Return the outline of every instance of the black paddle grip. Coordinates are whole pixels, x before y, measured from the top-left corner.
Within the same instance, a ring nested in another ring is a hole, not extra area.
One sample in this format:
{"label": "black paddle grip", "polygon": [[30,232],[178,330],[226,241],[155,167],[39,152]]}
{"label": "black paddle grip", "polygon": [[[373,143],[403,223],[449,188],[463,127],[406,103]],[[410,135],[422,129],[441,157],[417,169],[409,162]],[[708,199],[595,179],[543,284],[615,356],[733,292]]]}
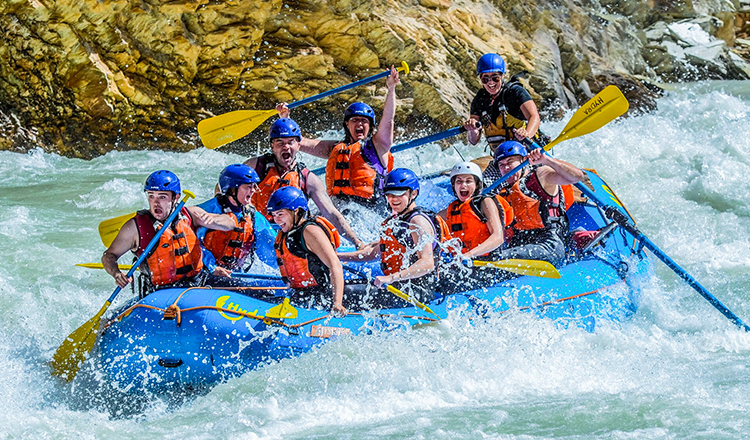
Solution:
{"label": "black paddle grip", "polygon": [[[463,125],[459,127],[459,131],[460,133],[464,133],[468,130],[464,127]],[[476,128],[480,128],[481,127],[481,123],[480,122],[476,122],[475,125]]]}
{"label": "black paddle grip", "polygon": [[614,207],[610,206],[605,209],[606,216],[618,224],[635,237],[642,235],[639,230],[632,224],[622,211]]}

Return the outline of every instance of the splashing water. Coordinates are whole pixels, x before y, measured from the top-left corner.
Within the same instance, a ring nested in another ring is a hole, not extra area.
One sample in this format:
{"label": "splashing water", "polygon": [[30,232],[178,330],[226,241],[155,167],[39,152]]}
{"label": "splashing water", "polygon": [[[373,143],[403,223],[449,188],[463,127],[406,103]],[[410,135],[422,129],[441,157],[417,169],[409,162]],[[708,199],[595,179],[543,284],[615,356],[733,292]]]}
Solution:
{"label": "splashing water", "polygon": [[[104,394],[106,387],[83,383],[62,386],[50,377],[45,364],[64,337],[96,313],[115,285],[106,273],[73,267],[74,263],[98,261],[103,249],[96,228],[101,220],[143,208],[142,182],[151,171],[165,167],[176,172],[200,201],[209,198],[221,168],[244,158],[213,150],[198,150],[185,154],[157,152],[113,152],[89,162],[34,151],[24,155],[0,152],[0,251],[4,257],[0,269],[0,385],[6,408],[0,415],[0,437],[95,438],[407,438],[740,438],[750,435],[748,412],[750,335],[742,333],[659,262],[633,320],[602,326],[593,335],[574,328],[564,330],[527,314],[513,313],[472,324],[457,316],[435,326],[339,340],[300,357],[281,361],[227,382],[177,405],[155,399],[130,413],[113,411]],[[640,229],[743,319],[750,322],[750,203],[746,197],[750,192],[750,86],[743,83],[706,83],[674,89],[651,115],[619,120],[587,136],[563,142],[554,149],[557,157],[599,172],[629,208]],[[471,147],[456,138],[454,150],[431,145],[397,154],[397,165],[410,167],[422,175],[446,169],[463,157],[472,158],[484,154],[481,147]],[[544,123],[547,132],[558,133],[566,121]],[[373,221],[355,228],[371,232]],[[304,159],[313,168],[322,163]]]}

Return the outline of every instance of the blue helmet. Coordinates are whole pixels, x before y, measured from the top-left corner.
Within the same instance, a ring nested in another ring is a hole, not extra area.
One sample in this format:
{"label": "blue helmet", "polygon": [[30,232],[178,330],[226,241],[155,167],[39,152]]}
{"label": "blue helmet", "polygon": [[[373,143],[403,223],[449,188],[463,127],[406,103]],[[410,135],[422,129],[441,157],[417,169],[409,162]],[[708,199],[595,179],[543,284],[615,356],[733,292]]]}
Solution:
{"label": "blue helmet", "polygon": [[383,191],[385,192],[403,190],[409,189],[413,191],[417,191],[420,189],[419,178],[413,171],[405,168],[397,168],[388,173],[385,182]]}
{"label": "blue helmet", "polygon": [[176,194],[181,194],[181,187],[179,179],[173,172],[166,170],[158,170],[149,175],[145,182],[144,191],[171,191]]}
{"label": "blue helmet", "polygon": [[293,211],[301,207],[304,211],[308,211],[307,199],[301,189],[293,186],[285,186],[273,192],[269,199],[267,206],[267,212],[270,214],[275,211],[286,209]]}
{"label": "blue helmet", "polygon": [[219,186],[222,194],[226,194],[229,189],[238,187],[244,184],[259,183],[260,181],[259,177],[255,170],[244,164],[231,164],[222,170],[219,180]]}
{"label": "blue helmet", "polygon": [[272,140],[278,138],[296,137],[299,142],[301,139],[301,131],[299,125],[293,120],[289,118],[280,118],[273,123],[270,130],[269,139]]}
{"label": "blue helmet", "polygon": [[528,153],[526,147],[519,142],[515,141],[506,141],[497,146],[495,151],[494,156],[495,161],[499,161],[507,157],[518,155],[526,157]]}
{"label": "blue helmet", "polygon": [[477,75],[481,75],[482,73],[495,72],[499,72],[503,74],[506,72],[506,65],[504,59],[500,55],[493,53],[489,53],[484,55],[478,60],[477,67]]}
{"label": "blue helmet", "polygon": [[344,118],[344,122],[346,122],[351,118],[355,116],[359,116],[368,118],[372,127],[376,126],[375,125],[375,112],[369,105],[362,102],[355,102],[348,106],[345,112]]}

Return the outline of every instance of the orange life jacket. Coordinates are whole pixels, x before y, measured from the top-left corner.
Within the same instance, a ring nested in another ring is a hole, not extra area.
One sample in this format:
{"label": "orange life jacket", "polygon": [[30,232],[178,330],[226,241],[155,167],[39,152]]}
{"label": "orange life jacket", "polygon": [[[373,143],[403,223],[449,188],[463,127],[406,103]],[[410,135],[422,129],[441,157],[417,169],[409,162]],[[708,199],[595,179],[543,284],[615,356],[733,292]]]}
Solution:
{"label": "orange life jacket", "polygon": [[355,196],[368,200],[373,200],[381,196],[385,175],[393,169],[394,159],[392,154],[388,152],[388,164],[384,167],[381,163],[372,141],[368,139],[365,148],[361,146],[360,142],[349,144],[342,142],[334,146],[326,166],[326,181],[327,191],[330,196],[344,195]]}
{"label": "orange life jacket", "polygon": [[[398,216],[393,216],[385,220],[381,226],[383,230],[380,237],[381,267],[385,275],[391,275],[413,264],[418,260],[418,256],[414,249],[416,245],[411,236],[410,224],[413,217],[417,215],[422,215],[429,219],[435,232],[435,236],[432,245],[436,271],[440,260],[438,245],[451,239],[450,229],[445,221],[433,212],[418,207],[409,212]],[[407,255],[408,254],[408,264],[405,264]]]}
{"label": "orange life jacket", "polygon": [[275,159],[272,153],[268,153],[258,158],[255,169],[258,174],[261,181],[258,185],[258,189],[254,193],[250,201],[256,209],[269,219],[271,218],[267,212],[267,205],[271,195],[278,189],[285,186],[293,186],[301,189],[307,195],[307,189],[306,180],[310,170],[303,164],[298,161],[292,169],[280,175]]}
{"label": "orange life jacket", "polygon": [[538,230],[542,230],[555,227],[562,234],[567,233],[568,223],[564,207],[566,206],[565,191],[560,187],[554,197],[547,194],[539,181],[535,169],[521,177],[508,189],[504,189],[500,193],[512,207],[514,212],[514,220],[511,226],[514,235],[521,233],[533,233]]}
{"label": "orange life jacket", "polygon": [[569,184],[559,185],[562,191],[565,210],[568,211],[575,201],[575,197],[573,187],[573,185]]}
{"label": "orange life jacket", "polygon": [[338,232],[331,222],[322,217],[314,216],[286,233],[279,231],[274,246],[276,252],[279,269],[283,280],[293,288],[302,289],[322,285],[330,285],[329,269],[318,256],[307,248],[304,238],[304,231],[306,227],[313,225],[320,227],[325,231],[334,249],[340,247],[340,237]]}
{"label": "orange life jacket", "polygon": [[[158,243],[153,249],[146,260],[147,269],[151,276],[151,281],[154,286],[159,286],[173,283],[185,278],[190,278],[199,274],[203,268],[201,247],[198,239],[192,228],[192,221],[187,209],[183,207],[180,213],[175,220],[161,236]],[[148,210],[137,211],[135,219],[137,229],[139,236],[139,246],[135,253],[139,257],[156,234],[157,228],[161,228],[161,223],[155,220]]]}
{"label": "orange life jacket", "polygon": [[216,265],[232,270],[240,269],[248,255],[252,252],[255,241],[253,220],[253,216],[252,212],[245,215],[239,221],[236,215],[231,211],[227,213],[233,220],[235,224],[235,228],[229,231],[207,230],[203,242],[205,248],[213,254],[216,259]]}
{"label": "orange life jacket", "polygon": [[499,195],[491,196],[480,195],[468,199],[463,202],[456,200],[452,202],[447,209],[447,223],[450,228],[451,235],[460,239],[462,243],[464,252],[475,248],[487,240],[491,234],[487,224],[488,220],[481,207],[483,200],[488,198],[494,201],[498,209],[501,221],[505,229],[509,228],[513,220],[513,210],[506,200]]}

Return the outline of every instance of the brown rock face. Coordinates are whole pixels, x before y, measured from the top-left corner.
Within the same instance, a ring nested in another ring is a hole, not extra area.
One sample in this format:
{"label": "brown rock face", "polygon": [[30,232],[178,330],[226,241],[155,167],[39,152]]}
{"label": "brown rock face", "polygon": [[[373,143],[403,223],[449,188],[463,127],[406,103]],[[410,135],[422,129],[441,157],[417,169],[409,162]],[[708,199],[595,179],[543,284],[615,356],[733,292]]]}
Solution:
{"label": "brown rock face", "polygon": [[[504,55],[512,73],[529,70],[528,84],[542,109],[576,106],[611,82],[622,84],[649,105],[653,98],[633,75],[653,76],[657,73],[642,53],[657,57],[658,50],[646,51],[640,32],[657,13],[678,15],[694,9],[691,2],[658,2],[651,6],[631,0],[585,6],[576,1],[564,4],[515,0],[409,0],[197,1],[0,0],[0,149],[23,151],[39,145],[50,151],[77,157],[92,157],[114,149],[158,149],[187,150],[201,146],[194,126],[203,118],[237,109],[270,109],[278,102],[299,100],[376,73],[405,59],[413,71],[401,80],[396,122],[407,129],[403,137],[412,138],[411,126],[435,132],[460,123],[479,84],[473,72],[477,57],[489,51]],[[306,105],[292,112],[306,133],[339,127],[345,106],[360,99],[379,108],[385,93],[383,80]],[[232,147],[256,151],[265,146],[266,124]],[[734,37],[724,25],[718,33],[729,41]],[[724,12],[723,23],[731,23],[735,15]]]}

